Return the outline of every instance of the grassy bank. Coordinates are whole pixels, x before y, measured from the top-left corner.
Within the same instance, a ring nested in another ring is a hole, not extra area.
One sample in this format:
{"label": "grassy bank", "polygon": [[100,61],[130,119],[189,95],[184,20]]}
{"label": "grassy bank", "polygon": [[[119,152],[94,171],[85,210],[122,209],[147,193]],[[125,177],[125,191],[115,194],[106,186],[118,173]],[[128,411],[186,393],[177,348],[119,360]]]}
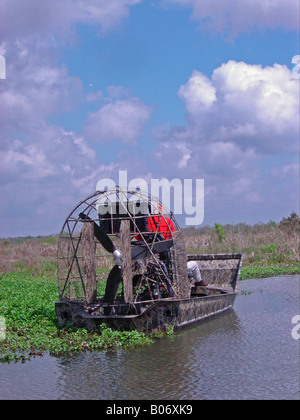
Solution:
{"label": "grassy bank", "polygon": [[[0,239],[0,322],[5,319],[5,339],[0,340],[0,362],[22,360],[48,352],[54,355],[65,354],[78,351],[103,350],[122,348],[126,349],[153,342],[156,336],[149,336],[136,332],[115,332],[103,325],[101,334],[88,333],[85,329],[74,330],[58,327],[53,303],[58,299],[56,269],[57,235],[48,237]],[[285,274],[300,274],[299,259],[299,220],[294,217],[284,225],[277,224],[273,222],[251,226],[245,224],[209,227],[184,229],[187,251],[192,254],[211,253],[243,253],[243,265],[240,279],[267,277]]]}

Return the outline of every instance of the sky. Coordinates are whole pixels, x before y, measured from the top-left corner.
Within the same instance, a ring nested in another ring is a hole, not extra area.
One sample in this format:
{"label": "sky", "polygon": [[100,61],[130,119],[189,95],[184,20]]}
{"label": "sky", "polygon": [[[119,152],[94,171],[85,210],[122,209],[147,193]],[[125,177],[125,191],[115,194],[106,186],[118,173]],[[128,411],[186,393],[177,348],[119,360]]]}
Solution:
{"label": "sky", "polygon": [[[299,61],[299,0],[76,0],[0,0],[0,66],[5,62],[5,77],[0,78],[0,237],[58,234],[65,220],[77,203],[94,192],[98,181],[105,178],[118,182],[120,171],[127,171],[128,180],[140,178],[150,185],[151,179],[183,180],[204,180],[204,217],[200,225],[248,223],[279,221],[295,210],[299,215]],[[187,223],[183,214],[175,216],[183,228]],[[196,201],[196,187],[189,192]]]}

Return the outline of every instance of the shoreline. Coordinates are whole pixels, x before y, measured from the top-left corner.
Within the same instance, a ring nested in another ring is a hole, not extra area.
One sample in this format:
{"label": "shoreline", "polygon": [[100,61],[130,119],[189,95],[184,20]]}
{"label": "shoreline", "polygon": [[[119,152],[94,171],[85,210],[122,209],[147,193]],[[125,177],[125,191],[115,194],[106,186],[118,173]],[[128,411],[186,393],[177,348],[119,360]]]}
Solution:
{"label": "shoreline", "polygon": [[249,266],[241,267],[240,281],[257,278],[258,279],[260,278],[273,277],[281,275],[300,275],[300,265],[293,264],[286,266],[273,265],[267,266]]}

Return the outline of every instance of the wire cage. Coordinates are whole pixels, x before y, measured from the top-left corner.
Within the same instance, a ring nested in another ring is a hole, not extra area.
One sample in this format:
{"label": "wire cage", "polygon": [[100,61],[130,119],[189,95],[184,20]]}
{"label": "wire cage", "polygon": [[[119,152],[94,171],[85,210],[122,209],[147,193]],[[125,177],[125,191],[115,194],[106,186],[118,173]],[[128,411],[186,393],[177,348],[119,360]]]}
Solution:
{"label": "wire cage", "polygon": [[[133,302],[178,296],[182,295],[178,278],[182,277],[180,255],[184,250],[180,229],[171,211],[162,204],[157,198],[139,190],[131,191],[125,188],[117,187],[103,191],[97,191],[79,203],[68,216],[63,226],[59,237],[57,258],[58,262],[58,283],[60,300],[69,300],[93,304],[101,302]],[[185,255],[182,261],[186,261]]]}

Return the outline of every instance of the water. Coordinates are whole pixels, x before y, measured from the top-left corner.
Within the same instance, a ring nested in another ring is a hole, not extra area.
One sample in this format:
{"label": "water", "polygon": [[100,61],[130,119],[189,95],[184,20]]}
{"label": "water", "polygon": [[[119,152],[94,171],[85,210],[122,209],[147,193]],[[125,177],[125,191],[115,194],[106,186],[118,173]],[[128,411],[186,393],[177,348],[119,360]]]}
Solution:
{"label": "water", "polygon": [[91,399],[114,400],[182,400],[215,399],[300,399],[299,377],[300,369],[299,351],[300,341],[292,338],[292,317],[300,314],[299,301],[299,276],[281,276],[272,278],[241,281],[239,287],[240,293],[235,302],[234,309],[217,317],[185,330],[174,336],[164,338],[149,346],[131,351],[83,353],[67,358],[56,358],[46,355],[34,358],[30,362],[5,365],[0,365],[0,399]]}

